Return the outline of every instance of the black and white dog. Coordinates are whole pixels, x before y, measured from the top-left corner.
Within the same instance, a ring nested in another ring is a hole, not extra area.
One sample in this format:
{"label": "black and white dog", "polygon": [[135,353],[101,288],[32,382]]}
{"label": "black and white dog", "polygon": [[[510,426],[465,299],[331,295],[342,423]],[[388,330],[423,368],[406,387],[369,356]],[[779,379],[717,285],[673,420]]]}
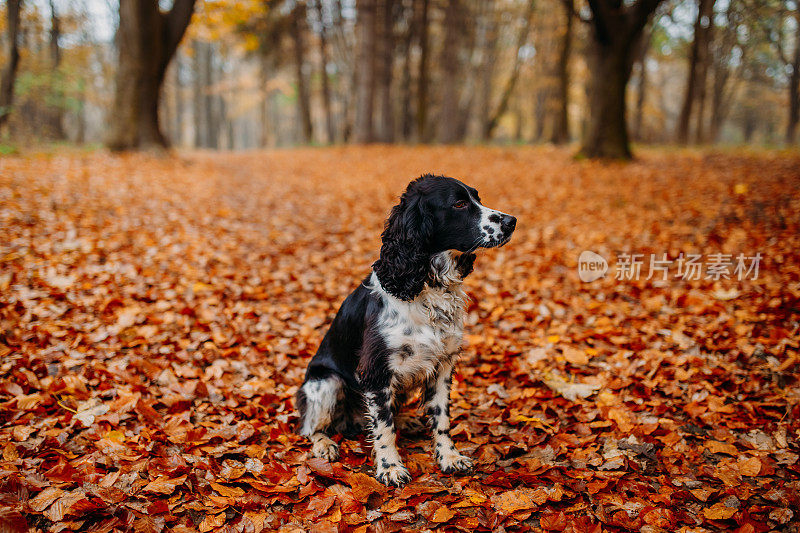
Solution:
{"label": "black and white dog", "polygon": [[443,473],[469,471],[472,466],[471,460],[458,452],[450,438],[449,397],[454,363],[461,349],[466,297],[461,281],[472,271],[476,248],[501,246],[508,242],[516,225],[514,217],[483,206],[476,190],[453,178],[426,174],[411,182],[388,218],[383,233],[379,260],[374,263],[372,273],[346,298],[308,367],[304,382],[296,397],[296,405],[300,414],[299,433],[311,439],[313,455],[333,461],[339,457],[338,445],[329,437],[336,432],[351,436],[368,427],[373,444],[377,479],[386,485],[401,486],[411,479],[397,450],[395,426],[409,428],[419,425],[418,420],[399,418],[397,412],[407,393],[419,386],[423,391],[422,401],[434,438],[435,457]]}

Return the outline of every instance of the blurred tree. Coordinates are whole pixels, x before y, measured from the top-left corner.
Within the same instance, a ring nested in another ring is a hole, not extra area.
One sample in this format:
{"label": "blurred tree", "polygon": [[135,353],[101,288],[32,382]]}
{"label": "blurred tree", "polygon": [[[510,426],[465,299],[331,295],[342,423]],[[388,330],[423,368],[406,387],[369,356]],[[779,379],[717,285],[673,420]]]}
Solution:
{"label": "blurred tree", "polygon": [[580,154],[589,157],[631,158],[626,120],[625,94],[633,63],[633,53],[641,38],[645,26],[662,0],[637,0],[633,1],[611,0],[588,0],[592,15],[591,23],[590,66],[588,120]]}
{"label": "blurred tree", "polygon": [[319,38],[318,40],[319,50],[320,72],[322,84],[322,89],[323,103],[325,118],[325,129],[328,143],[333,143],[337,141],[333,121],[330,82],[327,68],[329,63],[328,46],[328,31],[327,24],[321,0],[313,0],[314,8],[319,26]]}
{"label": "blurred tree", "polygon": [[[60,71],[62,56],[59,41],[61,37],[61,23],[53,1],[54,0],[50,0],[49,5],[51,17],[50,22],[50,36],[49,44],[52,72],[56,80],[55,86],[62,88],[64,84],[62,78]],[[64,107],[59,101],[57,105],[51,106],[49,113],[49,126],[52,136],[56,139],[62,139],[66,136],[63,129],[62,120]],[[63,101],[63,93],[59,99]]]}
{"label": "blurred tree", "polygon": [[697,142],[704,142],[703,123],[706,88],[706,82],[708,67],[709,47],[712,37],[714,0],[698,0],[698,11],[694,29],[694,35],[690,58],[690,64],[681,112],[678,123],[677,142],[684,145],[689,141],[690,125],[693,110],[696,109],[697,117],[696,138]]}
{"label": "blurred tree", "polygon": [[417,138],[419,142],[428,142],[430,139],[430,131],[427,124],[428,118],[429,65],[430,53],[429,33],[430,29],[429,16],[429,8],[430,0],[415,0],[415,9],[418,13],[417,29],[416,33],[418,37],[420,50],[420,55],[417,80],[417,111],[416,115],[417,131]]}
{"label": "blurred tree", "polygon": [[747,46],[741,41],[743,35],[747,35],[747,28],[740,32],[745,18],[743,2],[737,0],[730,0],[723,15],[722,22],[717,29],[717,38],[712,40],[710,50],[710,66],[712,75],[711,84],[711,110],[708,127],[708,138],[713,142],[718,141],[723,123],[727,115],[736,92],[747,57],[750,52]]}
{"label": "blurred tree", "polygon": [[635,110],[633,125],[632,138],[637,141],[643,140],[643,133],[642,128],[644,116],[644,107],[647,84],[647,53],[651,45],[653,30],[653,26],[651,22],[646,28],[640,41],[635,62],[638,67],[638,71],[637,88]]}
{"label": "blurred tree", "polygon": [[569,66],[573,36],[573,26],[574,0],[562,0],[564,11],[565,22],[559,44],[559,57],[556,68],[558,80],[556,94],[557,101],[554,124],[550,141],[555,144],[563,144],[570,141],[568,121],[569,89],[570,80],[569,73]]}
{"label": "blurred tree", "polygon": [[[775,45],[779,59],[788,75],[787,87],[788,91],[788,113],[785,137],[785,143],[789,145],[794,144],[797,138],[798,121],[800,120],[800,0],[787,1],[781,0],[777,5],[773,15],[767,23],[768,31],[767,39]],[[786,43],[790,43],[794,41],[793,51],[787,51]],[[791,22],[793,18],[794,34],[791,34]]]}
{"label": "blurred tree", "polygon": [[446,5],[443,22],[445,31],[441,54],[440,64],[442,69],[441,90],[441,108],[438,120],[438,138],[440,142],[453,143],[457,141],[457,126],[459,106],[459,85],[458,80],[461,69],[461,62],[459,56],[459,51],[465,31],[466,16],[462,5],[461,0],[449,0]]}
{"label": "blurred tree", "polygon": [[800,1],[795,0],[795,8],[794,12],[795,26],[795,42],[790,79],[788,84],[789,112],[786,135],[786,144],[794,144],[796,140],[798,125],[800,118]]}
{"label": "blurred tree", "polygon": [[512,70],[501,94],[500,101],[496,110],[491,114],[489,119],[484,128],[484,139],[490,139],[501,118],[508,108],[510,98],[518,79],[522,61],[521,52],[522,47],[526,43],[530,29],[533,12],[535,5],[535,0],[530,0],[524,16],[522,28],[517,39]]}
{"label": "blurred tree", "polygon": [[175,0],[169,12],[161,12],[158,0],[119,0],[119,26],[117,36],[119,44],[115,96],[112,113],[113,120],[107,143],[112,150],[151,148],[164,148],[169,144],[160,129],[158,113],[160,90],[163,83],[167,67],[177,48],[190,21],[196,0]]}
{"label": "blurred tree", "polygon": [[7,48],[6,55],[8,59],[0,77],[0,128],[7,121],[12,109],[14,92],[14,84],[18,67],[19,59],[19,34],[20,24],[21,0],[7,0]]}
{"label": "blurred tree", "polygon": [[354,132],[355,141],[359,143],[367,143],[375,141],[373,119],[376,78],[375,72],[376,68],[377,22],[377,0],[358,0],[356,4],[357,8],[357,24],[359,36],[358,51],[356,62],[356,116]]}
{"label": "blurred tree", "polygon": [[376,98],[378,105],[376,138],[379,142],[390,143],[395,141],[394,102],[392,96],[392,87],[395,52],[394,22],[396,17],[395,9],[397,2],[393,0],[382,0],[379,4],[379,20],[377,20],[379,40],[377,52],[379,56],[376,61]]}
{"label": "blurred tree", "polygon": [[296,2],[290,16],[290,31],[293,44],[295,72],[296,76],[298,109],[302,126],[302,140],[307,144],[313,141],[313,126],[311,115],[310,86],[304,68],[306,64],[306,55],[305,34],[307,29],[306,20],[307,14],[305,2]]}

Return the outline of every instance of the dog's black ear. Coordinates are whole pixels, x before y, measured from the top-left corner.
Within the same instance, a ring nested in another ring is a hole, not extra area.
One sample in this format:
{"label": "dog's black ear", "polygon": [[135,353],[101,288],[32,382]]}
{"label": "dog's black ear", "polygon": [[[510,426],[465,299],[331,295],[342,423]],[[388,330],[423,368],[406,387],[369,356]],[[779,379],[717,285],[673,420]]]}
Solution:
{"label": "dog's black ear", "polygon": [[400,203],[393,207],[382,234],[382,243],[379,260],[374,263],[373,268],[377,275],[381,285],[388,293],[402,300],[411,301],[423,290],[429,268],[431,255],[428,249],[433,227],[432,216],[419,195],[407,191],[401,198]]}
{"label": "dog's black ear", "polygon": [[474,253],[462,253],[457,257],[456,262],[456,268],[462,280],[468,276],[473,270],[473,267],[476,256]]}

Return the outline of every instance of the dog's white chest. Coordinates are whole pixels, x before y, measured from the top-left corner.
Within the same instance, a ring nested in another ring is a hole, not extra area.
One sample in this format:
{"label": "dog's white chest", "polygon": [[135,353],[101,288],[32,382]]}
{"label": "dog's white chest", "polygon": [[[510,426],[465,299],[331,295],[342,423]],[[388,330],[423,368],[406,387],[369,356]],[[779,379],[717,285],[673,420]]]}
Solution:
{"label": "dog's white chest", "polygon": [[441,361],[452,358],[459,350],[462,342],[465,295],[459,285],[454,289],[426,289],[412,302],[403,302],[397,301],[383,309],[380,321],[380,327],[390,351],[390,365],[394,374],[417,381],[433,375]]}

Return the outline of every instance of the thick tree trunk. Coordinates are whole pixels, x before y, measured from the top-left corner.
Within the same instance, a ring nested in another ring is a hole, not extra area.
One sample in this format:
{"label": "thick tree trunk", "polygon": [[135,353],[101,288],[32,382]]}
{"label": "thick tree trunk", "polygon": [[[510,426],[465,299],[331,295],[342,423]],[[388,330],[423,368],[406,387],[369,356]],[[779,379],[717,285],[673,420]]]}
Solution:
{"label": "thick tree trunk", "polygon": [[429,40],[429,8],[430,0],[419,0],[419,16],[418,31],[420,47],[420,58],[418,70],[417,103],[417,115],[416,119],[417,127],[417,137],[419,142],[428,142],[430,139],[430,134],[428,126],[428,112],[429,68],[428,64],[430,59]]}
{"label": "thick tree trunk", "polygon": [[786,144],[791,145],[795,143],[797,136],[798,123],[800,120],[800,4],[798,4],[795,11],[795,24],[796,32],[792,74],[789,81],[788,91],[789,101],[789,112],[786,135]]}
{"label": "thick tree trunk", "polygon": [[708,36],[710,31],[714,0],[699,0],[698,7],[698,14],[694,28],[694,38],[691,50],[689,72],[681,111],[678,122],[676,139],[678,143],[685,144],[689,141],[690,122],[695,104],[699,102],[698,98],[701,90],[705,97],[705,77],[708,52]]}
{"label": "thick tree trunk", "polygon": [[590,79],[589,114],[580,153],[586,157],[619,158],[629,159],[631,155],[627,129],[625,100],[627,84],[631,74],[633,50],[641,38],[642,32],[661,0],[641,0],[621,6],[614,0],[588,0],[593,14],[590,49]]}
{"label": "thick tree trunk", "polygon": [[7,43],[6,64],[0,77],[0,128],[7,121],[13,105],[14,86],[19,60],[19,35],[21,4],[21,0],[7,0]]}
{"label": "thick tree trunk", "polygon": [[394,142],[394,111],[393,100],[391,96],[394,54],[394,35],[393,31],[394,21],[393,14],[394,0],[381,0],[380,40],[380,51],[377,93],[377,98],[379,105],[379,119],[377,125],[377,139],[381,142],[390,143]]}
{"label": "thick tree trunk", "polygon": [[332,144],[336,141],[332,113],[330,84],[327,72],[328,58],[328,39],[327,32],[321,0],[316,0],[314,3],[318,19],[320,24],[319,49],[321,68],[320,73],[322,81],[322,87],[323,105],[325,116],[325,123],[328,143]]}
{"label": "thick tree trunk", "polygon": [[157,0],[120,0],[118,37],[119,43],[119,56],[114,103],[112,113],[111,129],[107,145],[113,150],[152,148],[162,149],[168,145],[160,129],[158,116],[159,94],[169,62],[173,56],[191,18],[195,0],[176,0],[168,13],[160,12]]}
{"label": "thick tree trunk", "polygon": [[313,126],[311,118],[310,98],[308,82],[303,71],[303,67],[305,63],[305,40],[304,36],[306,16],[305,4],[299,2],[292,13],[291,28],[291,33],[294,46],[296,80],[298,89],[298,111],[300,116],[302,127],[302,138],[305,143],[310,143],[313,139]]}
{"label": "thick tree trunk", "polygon": [[625,99],[626,87],[631,71],[631,57],[630,43],[621,42],[606,46],[595,46],[590,58],[590,98],[587,131],[582,150],[583,155],[590,157],[618,158],[627,159],[631,157],[626,122],[626,110]]}
{"label": "thick tree trunk", "polygon": [[551,142],[555,144],[563,144],[569,142],[568,109],[569,97],[568,93],[569,85],[569,63],[573,34],[573,22],[574,0],[562,0],[564,4],[565,18],[565,27],[559,47],[559,57],[556,70],[558,80],[557,91],[557,105]]}
{"label": "thick tree trunk", "polygon": [[373,117],[375,94],[375,63],[376,27],[376,0],[358,0],[357,7],[358,26],[360,35],[356,65],[358,71],[356,93],[356,117],[354,131],[355,141],[359,143],[369,143],[374,141]]}

